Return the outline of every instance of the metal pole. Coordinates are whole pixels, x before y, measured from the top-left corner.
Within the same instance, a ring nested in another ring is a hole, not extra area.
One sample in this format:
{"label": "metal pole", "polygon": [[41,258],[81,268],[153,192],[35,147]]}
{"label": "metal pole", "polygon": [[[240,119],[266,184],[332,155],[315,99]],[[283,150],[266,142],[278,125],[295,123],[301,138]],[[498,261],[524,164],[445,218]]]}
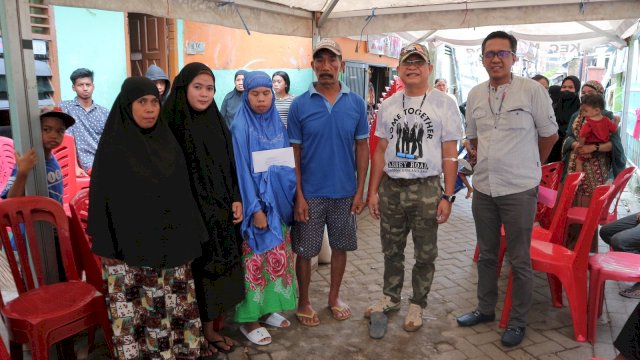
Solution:
{"label": "metal pole", "polygon": [[[38,162],[29,175],[25,190],[27,195],[48,196],[45,161],[42,145],[41,129],[39,117],[37,87],[35,72],[31,26],[28,1],[24,0],[1,0],[0,5],[0,27],[2,34],[10,111],[11,124],[13,137],[16,150],[23,154],[31,148],[35,148],[38,158]],[[46,283],[58,282],[58,276],[55,245],[51,229],[47,227],[43,227],[38,231]]]}

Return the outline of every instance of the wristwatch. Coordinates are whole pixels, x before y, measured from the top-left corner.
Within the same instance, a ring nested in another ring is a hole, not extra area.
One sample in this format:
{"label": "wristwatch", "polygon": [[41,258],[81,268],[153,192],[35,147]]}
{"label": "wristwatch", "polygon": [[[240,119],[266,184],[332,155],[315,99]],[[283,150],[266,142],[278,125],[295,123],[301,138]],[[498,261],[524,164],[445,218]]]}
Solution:
{"label": "wristwatch", "polygon": [[454,195],[450,195],[442,194],[441,199],[441,200],[445,200],[451,203],[453,203],[455,200],[456,196]]}
{"label": "wristwatch", "polygon": [[595,145],[596,149],[594,150],[597,152],[599,152],[599,145],[601,144],[597,143]]}

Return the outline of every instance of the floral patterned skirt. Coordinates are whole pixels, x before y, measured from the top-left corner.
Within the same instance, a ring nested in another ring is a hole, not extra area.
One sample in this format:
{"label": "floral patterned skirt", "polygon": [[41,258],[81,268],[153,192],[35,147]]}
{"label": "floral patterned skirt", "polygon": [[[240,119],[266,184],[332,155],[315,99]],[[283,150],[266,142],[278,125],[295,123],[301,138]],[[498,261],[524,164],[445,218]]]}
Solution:
{"label": "floral patterned skirt", "polygon": [[129,266],[124,263],[107,267],[103,262],[103,275],[108,287],[107,303],[114,333],[113,341],[118,359],[162,360],[169,359],[197,359],[204,344],[202,333],[202,326],[196,301],[194,284],[190,263],[174,268],[158,269]]}
{"label": "floral patterned skirt", "polygon": [[262,316],[276,312],[297,309],[297,288],[291,242],[287,227],[283,225],[282,229],[285,239],[281,244],[262,254],[255,254],[244,240],[242,247],[242,257],[245,273],[245,298],[236,308],[235,321],[243,323],[258,321]]}

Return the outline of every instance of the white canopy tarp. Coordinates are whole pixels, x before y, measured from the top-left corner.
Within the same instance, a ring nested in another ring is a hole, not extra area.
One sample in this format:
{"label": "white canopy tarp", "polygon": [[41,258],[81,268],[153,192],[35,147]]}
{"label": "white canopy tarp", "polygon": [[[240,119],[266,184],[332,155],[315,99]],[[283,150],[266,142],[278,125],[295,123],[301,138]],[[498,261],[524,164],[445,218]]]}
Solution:
{"label": "white canopy tarp", "polygon": [[[431,40],[476,42],[483,36],[472,29],[489,26],[497,26],[501,29],[507,29],[521,38],[536,41],[581,40],[598,38],[599,42],[612,42],[622,46],[620,36],[636,26],[640,15],[640,0],[273,0],[269,1],[245,0],[45,0],[48,4],[102,9],[129,12],[140,12],[163,17],[178,18],[242,29],[244,25],[240,18],[239,13],[249,30],[265,33],[312,37],[314,20],[318,26],[319,35],[326,37],[358,36],[364,34],[400,33],[407,41],[426,39],[425,34],[433,35]],[[375,15],[364,29],[367,16]]]}

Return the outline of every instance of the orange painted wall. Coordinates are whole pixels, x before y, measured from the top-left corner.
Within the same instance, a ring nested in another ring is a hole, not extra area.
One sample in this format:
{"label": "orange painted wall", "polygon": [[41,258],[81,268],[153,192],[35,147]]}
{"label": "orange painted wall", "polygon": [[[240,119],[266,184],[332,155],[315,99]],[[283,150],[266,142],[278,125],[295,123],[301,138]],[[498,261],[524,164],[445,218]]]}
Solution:
{"label": "orange painted wall", "polygon": [[[265,34],[253,31],[250,36],[243,30],[228,28],[216,25],[200,23],[184,20],[184,64],[196,61],[206,64],[213,69],[248,69],[246,70],[273,68],[295,69],[309,68],[311,60],[311,39],[299,37]],[[186,44],[189,41],[205,42],[205,50],[203,54],[190,55],[186,54]]]}
{"label": "orange painted wall", "polygon": [[[367,45],[366,41],[358,41],[347,38],[337,38],[336,40],[341,46],[343,53],[343,60],[348,61],[357,61],[370,64],[383,64],[389,67],[395,68],[398,64],[398,60],[387,56],[371,54],[367,53]],[[358,44],[358,53],[355,52],[356,44]]]}

